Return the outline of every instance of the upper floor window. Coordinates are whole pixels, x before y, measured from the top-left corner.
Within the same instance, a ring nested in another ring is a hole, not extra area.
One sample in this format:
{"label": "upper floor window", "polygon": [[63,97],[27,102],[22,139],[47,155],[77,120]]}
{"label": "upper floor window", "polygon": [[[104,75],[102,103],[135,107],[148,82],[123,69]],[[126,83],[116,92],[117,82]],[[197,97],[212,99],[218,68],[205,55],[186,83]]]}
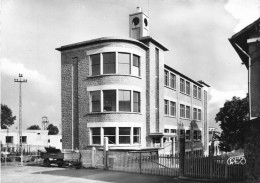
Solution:
{"label": "upper floor window", "polygon": [[185,80],[181,78],[180,79],[180,92],[185,93]]}
{"label": "upper floor window", "polygon": [[90,91],[90,101],[91,99],[90,106],[90,112],[103,112],[112,111],[117,112],[115,111],[135,112],[140,112],[140,92],[129,90],[99,90],[95,91]]}
{"label": "upper floor window", "polygon": [[91,62],[90,66],[91,64],[91,71],[90,69],[91,75],[98,75],[102,74],[100,72],[100,54],[94,54],[96,55],[91,55],[90,58]]}
{"label": "upper floor window", "polygon": [[129,111],[130,113],[131,109],[131,91],[129,90],[119,90],[119,111]]}
{"label": "upper floor window", "polygon": [[186,106],[186,118],[190,119],[190,106]]}
{"label": "upper floor window", "polygon": [[131,60],[130,61],[131,56],[130,58],[131,55],[128,53],[118,53],[118,73],[121,74],[129,74],[131,73],[130,69],[131,67],[130,62]]}
{"label": "upper floor window", "polygon": [[164,84],[165,86],[169,86],[169,72],[165,70],[164,71]]}
{"label": "upper floor window", "polygon": [[6,143],[11,143],[12,145],[13,141],[13,136],[6,136]]}
{"label": "upper floor window", "polygon": [[176,103],[171,101],[170,102],[170,116],[176,116]]}
{"label": "upper floor window", "polygon": [[186,94],[190,95],[190,82],[186,81]]}
{"label": "upper floor window", "polygon": [[91,76],[106,74],[123,74],[127,75],[140,76],[140,57],[137,55],[131,53],[115,52],[103,52],[105,53],[101,53],[90,55],[90,62],[89,67],[90,65],[89,74]]}
{"label": "upper floor window", "polygon": [[116,90],[104,90],[103,93],[103,111],[116,111]]}
{"label": "upper floor window", "polygon": [[198,87],[198,99],[201,99],[201,88]]}
{"label": "upper floor window", "polygon": [[186,140],[190,140],[190,130],[186,130],[185,138]]}
{"label": "upper floor window", "polygon": [[197,86],[195,85],[193,85],[193,97],[197,98]]}
{"label": "upper floor window", "polygon": [[140,57],[136,55],[133,55],[133,67],[132,74],[135,76],[140,76]]}
{"label": "upper floor window", "polygon": [[196,120],[197,120],[197,108],[193,108],[193,119]]}
{"label": "upper floor window", "polygon": [[170,74],[170,87],[175,89],[176,87],[176,75],[175,75],[171,73]]}
{"label": "upper floor window", "polygon": [[185,118],[185,105],[181,104],[180,105],[180,117]]}
{"label": "upper floor window", "polygon": [[201,109],[198,109],[198,121],[200,121],[202,116],[201,113]]}
{"label": "upper floor window", "polygon": [[140,92],[134,91],[133,92],[133,112],[140,112]]}
{"label": "upper floor window", "polygon": [[110,52],[108,53],[103,53],[103,74],[112,74],[116,73],[116,56],[115,52]]}
{"label": "upper floor window", "polygon": [[164,100],[164,112],[165,110],[164,114],[167,115],[169,114],[169,101],[168,100]]}

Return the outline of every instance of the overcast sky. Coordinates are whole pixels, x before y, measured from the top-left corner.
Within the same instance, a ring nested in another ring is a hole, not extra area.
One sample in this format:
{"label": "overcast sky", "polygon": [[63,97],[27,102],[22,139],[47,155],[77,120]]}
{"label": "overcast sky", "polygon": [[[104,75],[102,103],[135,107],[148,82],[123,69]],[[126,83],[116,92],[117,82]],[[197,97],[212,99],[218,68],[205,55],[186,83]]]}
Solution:
{"label": "overcast sky", "polygon": [[22,85],[23,99],[23,128],[36,124],[41,126],[42,117],[47,116],[50,122],[60,127],[61,121],[61,68],[60,53],[55,48],[68,44],[84,41],[101,37],[114,36],[129,37],[129,14],[134,13],[139,5],[150,18],[150,35],[170,50],[165,53],[165,63],[194,80],[202,80],[211,86],[209,102],[209,114],[210,126],[216,126],[214,119],[216,114],[225,101],[230,99],[234,96],[245,97],[247,92],[247,70],[227,39],[237,32],[260,17],[259,0],[131,0],[14,0],[2,0],[1,25],[1,57],[0,61],[1,75],[1,102],[9,106],[17,117],[15,124],[12,128],[18,127],[19,111],[19,84],[14,82],[14,78],[18,78],[18,74],[22,72],[28,83]]}

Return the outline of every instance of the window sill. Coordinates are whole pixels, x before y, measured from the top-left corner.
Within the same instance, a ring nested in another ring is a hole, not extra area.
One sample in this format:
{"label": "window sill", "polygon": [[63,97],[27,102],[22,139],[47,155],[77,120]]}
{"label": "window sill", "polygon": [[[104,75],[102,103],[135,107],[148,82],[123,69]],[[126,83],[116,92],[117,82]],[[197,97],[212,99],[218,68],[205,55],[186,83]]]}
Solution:
{"label": "window sill", "polygon": [[107,111],[105,112],[91,112],[86,114],[88,115],[103,114],[135,114],[142,115],[142,113],[140,112],[121,112],[111,111]]}
{"label": "window sill", "polygon": [[201,101],[203,100],[196,97],[192,97],[197,100]]}
{"label": "window sill", "polygon": [[176,88],[173,88],[169,86],[165,85],[164,86],[164,87],[172,90],[176,91]]}
{"label": "window sill", "polygon": [[164,117],[175,118],[176,118],[176,116],[166,115],[164,115]]}
{"label": "window sill", "polygon": [[180,119],[187,120],[192,120],[189,118],[180,117]]}
{"label": "window sill", "polygon": [[88,76],[87,79],[89,79],[99,77],[114,76],[123,76],[134,77],[139,79],[143,79],[142,78],[141,76],[137,76],[126,74],[104,74],[100,75]]}

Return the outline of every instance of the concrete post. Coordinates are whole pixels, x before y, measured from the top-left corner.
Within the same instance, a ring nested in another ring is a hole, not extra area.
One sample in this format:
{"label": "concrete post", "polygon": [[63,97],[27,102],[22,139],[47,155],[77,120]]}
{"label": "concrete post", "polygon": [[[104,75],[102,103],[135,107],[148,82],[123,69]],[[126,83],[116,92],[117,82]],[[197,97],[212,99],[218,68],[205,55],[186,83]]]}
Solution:
{"label": "concrete post", "polygon": [[95,159],[96,153],[96,148],[94,147],[92,147],[92,167],[95,168],[96,166],[96,157]]}
{"label": "concrete post", "polygon": [[104,152],[103,150],[104,156],[104,169],[107,170],[108,170],[108,137],[104,137]]}

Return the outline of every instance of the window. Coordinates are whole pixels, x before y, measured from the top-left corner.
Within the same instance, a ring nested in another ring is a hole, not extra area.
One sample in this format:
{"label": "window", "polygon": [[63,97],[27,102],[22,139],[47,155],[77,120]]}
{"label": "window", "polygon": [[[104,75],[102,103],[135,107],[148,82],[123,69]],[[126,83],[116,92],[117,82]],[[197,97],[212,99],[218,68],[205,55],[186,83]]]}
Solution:
{"label": "window", "polygon": [[169,86],[169,72],[165,70],[164,73],[164,84],[165,86]]}
{"label": "window", "polygon": [[22,136],[22,143],[27,143],[27,136]]}
{"label": "window", "polygon": [[188,118],[189,120],[190,116],[190,106],[186,106],[186,118]]}
{"label": "window", "polygon": [[184,93],[185,93],[185,83],[184,79],[180,78],[180,91]]}
{"label": "window", "polygon": [[201,131],[199,130],[198,129],[197,134],[198,140],[201,140]]}
{"label": "window", "polygon": [[118,53],[118,73],[121,74],[130,74],[130,54],[128,53]]}
{"label": "window", "polygon": [[96,55],[92,55],[90,56],[91,66],[90,72],[91,74],[89,75],[98,75],[102,74],[100,72],[100,54],[94,54]]}
{"label": "window", "polygon": [[176,76],[174,74],[170,73],[170,87],[175,89],[176,87]]}
{"label": "window", "polygon": [[116,90],[105,90],[103,91],[103,95],[104,109],[102,110],[107,111],[116,111]]}
{"label": "window", "polygon": [[100,100],[100,91],[92,91],[90,92],[91,100],[91,112],[99,112],[101,111]]}
{"label": "window", "polygon": [[193,85],[193,97],[197,98],[197,86],[195,85]]}
{"label": "window", "polygon": [[169,129],[164,129],[164,133],[169,133]]}
{"label": "window", "polygon": [[186,140],[190,140],[190,130],[186,130],[185,140],[186,138]]}
{"label": "window", "polygon": [[185,105],[181,104],[180,105],[180,117],[185,118]]}
{"label": "window", "polygon": [[115,52],[111,52],[109,53],[103,53],[103,74],[109,74],[114,73],[116,72],[115,67],[116,56]]}
{"label": "window", "polygon": [[193,119],[196,120],[197,120],[197,108],[193,108]]}
{"label": "window", "polygon": [[133,69],[132,74],[135,76],[140,76],[140,57],[136,55],[133,55]]}
{"label": "window", "polygon": [[164,100],[164,112],[165,110],[164,114],[166,115],[169,115],[169,101],[168,100]]}
{"label": "window", "polygon": [[116,142],[116,128],[114,127],[105,127],[104,130],[104,137],[108,137],[109,144],[115,144]]}
{"label": "window", "polygon": [[133,130],[133,143],[138,143],[139,145],[140,141],[140,128],[134,127]]}
{"label": "window", "polygon": [[91,128],[92,140],[92,144],[101,144],[101,137],[100,128]]}
{"label": "window", "polygon": [[62,142],[62,139],[60,139],[60,142]]}
{"label": "window", "polygon": [[172,133],[176,133],[176,129],[171,129],[170,132]]}
{"label": "window", "polygon": [[190,95],[190,82],[186,81],[186,94]]}
{"label": "window", "polygon": [[48,143],[50,143],[50,139],[48,139]]}
{"label": "window", "polygon": [[119,127],[119,144],[130,144],[130,136],[131,128],[129,127]]}
{"label": "window", "polygon": [[198,87],[198,99],[201,99],[201,88]]}
{"label": "window", "polygon": [[140,112],[140,92],[138,92],[134,91],[133,94],[133,112]]}
{"label": "window", "polygon": [[170,102],[170,115],[172,116],[176,116],[176,103],[171,101]]}
{"label": "window", "polygon": [[6,136],[6,143],[11,143],[12,145],[13,141],[13,136]]}
{"label": "window", "polygon": [[119,90],[119,111],[126,111],[131,112],[131,91],[129,90]]}
{"label": "window", "polygon": [[200,122],[201,118],[201,109],[198,109],[198,119]]}

